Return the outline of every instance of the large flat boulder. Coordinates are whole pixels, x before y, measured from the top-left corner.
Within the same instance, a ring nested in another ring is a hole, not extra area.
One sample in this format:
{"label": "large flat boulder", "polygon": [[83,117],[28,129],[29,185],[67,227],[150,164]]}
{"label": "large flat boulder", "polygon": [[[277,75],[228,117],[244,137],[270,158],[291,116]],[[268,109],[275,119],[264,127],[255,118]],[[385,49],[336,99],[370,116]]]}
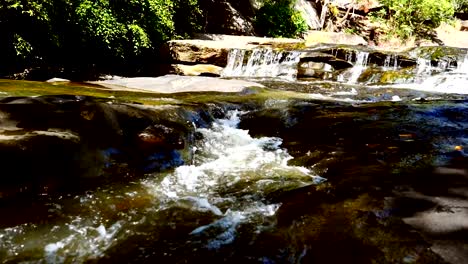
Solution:
{"label": "large flat boulder", "polygon": [[202,126],[213,120],[208,106],[200,105],[191,107],[163,106],[146,106],[115,102],[90,97],[69,95],[52,95],[35,97],[8,97],[0,99],[0,164],[2,171],[0,178],[0,203],[5,199],[15,198],[19,195],[46,195],[71,191],[80,191],[104,184],[109,181],[119,181],[127,177],[140,176],[146,173],[160,171],[174,167],[190,161],[191,147],[195,125]]}
{"label": "large flat boulder", "polygon": [[241,80],[230,80],[211,77],[191,76],[166,75],[159,77],[146,77],[124,78],[116,78],[107,80],[92,82],[91,83],[100,85],[109,88],[119,90],[125,90],[160,93],[171,93],[194,92],[242,92],[245,88],[254,87],[264,87],[261,84],[253,82]]}
{"label": "large flat boulder", "polygon": [[226,67],[229,50],[236,48],[241,49],[252,49],[261,46],[275,46],[296,45],[301,43],[304,41],[297,39],[284,39],[266,38],[246,36],[223,35],[213,34],[200,34],[195,36],[200,39],[178,40],[172,40],[167,42],[165,46],[161,50],[161,55],[168,63],[187,64],[211,64],[222,67]]}
{"label": "large flat boulder", "polygon": [[348,45],[366,45],[368,44],[362,37],[355,35],[344,33],[329,32],[317,31],[308,31],[305,37],[305,46],[313,46],[322,43],[334,44],[341,45],[339,44]]}
{"label": "large flat boulder", "polygon": [[221,76],[222,70],[225,68],[210,64],[197,64],[193,65],[177,64],[161,64],[155,66],[152,71],[154,73],[158,75],[158,76],[162,75],[173,74],[189,76],[206,76],[217,77]]}

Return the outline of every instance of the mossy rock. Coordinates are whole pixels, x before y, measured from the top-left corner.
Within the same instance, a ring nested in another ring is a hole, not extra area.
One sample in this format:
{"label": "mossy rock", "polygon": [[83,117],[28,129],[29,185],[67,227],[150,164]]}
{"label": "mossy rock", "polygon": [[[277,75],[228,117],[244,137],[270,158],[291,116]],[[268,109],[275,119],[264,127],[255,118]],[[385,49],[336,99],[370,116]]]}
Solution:
{"label": "mossy rock", "polygon": [[436,65],[440,62],[444,62],[452,66],[457,67],[457,61],[463,58],[468,54],[468,49],[464,48],[465,49],[452,47],[442,46],[430,46],[428,47],[418,47],[413,49],[408,52],[409,55],[417,59],[420,58],[430,60],[432,65]]}

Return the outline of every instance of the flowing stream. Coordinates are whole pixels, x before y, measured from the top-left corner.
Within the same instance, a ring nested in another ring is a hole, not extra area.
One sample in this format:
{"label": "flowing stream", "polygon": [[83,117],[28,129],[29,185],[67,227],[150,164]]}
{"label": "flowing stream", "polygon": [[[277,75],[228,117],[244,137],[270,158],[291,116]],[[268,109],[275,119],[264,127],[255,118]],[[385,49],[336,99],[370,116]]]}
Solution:
{"label": "flowing stream", "polygon": [[[149,175],[144,179],[122,187],[101,189],[74,197],[61,197],[48,205],[50,212],[61,216],[57,223],[43,225],[27,224],[6,228],[0,231],[0,256],[7,262],[12,261],[42,259],[49,263],[80,262],[103,257],[108,249],[119,244],[120,240],[133,238],[145,226],[162,221],[157,228],[168,228],[182,224],[193,229],[186,234],[191,241],[204,240],[201,246],[210,249],[217,249],[234,241],[241,226],[254,224],[257,230],[268,229],[268,218],[274,215],[280,204],[269,202],[264,198],[271,193],[303,187],[323,181],[321,177],[315,175],[311,170],[304,167],[288,165],[288,161],[293,158],[281,147],[282,139],[273,137],[252,138],[247,131],[237,128],[242,112],[230,111],[226,118],[216,120],[210,128],[200,128],[196,130],[204,137],[194,145],[193,164],[178,167],[173,172]],[[200,216],[202,220],[192,222],[188,219],[166,219],[166,211],[181,210]],[[75,208],[69,212],[69,205]],[[155,229],[146,232],[157,232]]]}
{"label": "flowing stream", "polygon": [[[148,144],[177,149],[166,152],[181,160],[160,171],[138,173],[119,163],[122,154],[115,148],[104,148],[105,169],[115,165],[113,172],[120,180],[99,183],[85,190],[53,193],[41,192],[31,198],[26,195],[17,201],[7,198],[7,192],[0,192],[0,263],[199,263],[208,261],[219,263],[464,263],[468,255],[466,238],[468,206],[468,114],[468,52],[464,51],[448,60],[438,62],[421,57],[412,61],[402,55],[388,54],[376,62],[373,52],[357,50],[345,54],[340,61],[353,66],[337,70],[331,78],[297,80],[297,67],[303,55],[300,51],[287,52],[270,49],[239,50],[234,48],[229,54],[223,77],[255,79],[267,88],[235,94],[208,97],[183,94],[178,97],[158,99],[164,102],[179,102],[193,113],[199,107],[207,105],[217,110],[204,122],[201,113],[191,120],[164,122],[145,129],[126,146],[144,144],[139,151],[148,151]],[[6,96],[2,104],[0,145],[14,156],[36,148],[48,155],[55,150],[50,140],[50,151],[29,143],[33,135],[69,136],[73,140],[79,138],[72,130],[63,132],[42,128],[41,133],[31,131],[16,153],[8,140],[19,140],[12,127],[23,128],[26,123],[3,121],[17,113],[17,107],[27,107],[27,99]],[[143,117],[137,115],[137,105],[129,112],[137,121],[130,121],[110,112],[106,105],[115,104],[109,97],[99,101],[99,111],[91,112],[88,102],[78,106],[78,117],[87,122],[95,115],[103,115],[105,121],[123,137],[130,132],[120,131],[117,122],[128,123],[130,127],[141,125]],[[168,124],[186,132],[191,141],[182,144],[179,137],[161,137],[172,131]],[[84,157],[87,145],[100,144],[90,140],[77,150],[80,155],[69,160],[88,159],[98,163],[98,156]],[[48,125],[52,127],[67,112],[73,111],[73,104],[59,109]],[[48,111],[55,102],[82,100],[78,96],[54,98],[42,107]],[[82,132],[92,135],[101,124],[95,123]],[[129,152],[133,161],[145,156],[141,153]],[[44,168],[31,160],[24,160],[34,168]],[[168,105],[168,117],[179,115]],[[150,161],[161,157],[150,152]],[[20,100],[11,105],[7,100]]]}

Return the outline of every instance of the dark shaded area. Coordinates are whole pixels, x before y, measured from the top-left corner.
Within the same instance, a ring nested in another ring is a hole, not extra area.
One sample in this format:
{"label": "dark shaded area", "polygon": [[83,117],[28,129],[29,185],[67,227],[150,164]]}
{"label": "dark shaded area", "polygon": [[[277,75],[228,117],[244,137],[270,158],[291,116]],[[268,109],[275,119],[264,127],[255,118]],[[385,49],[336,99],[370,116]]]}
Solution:
{"label": "dark shaded area", "polygon": [[[468,137],[465,101],[446,101],[437,103],[384,103],[357,105],[323,102],[297,102],[285,109],[268,109],[252,112],[244,116],[241,127],[258,136],[278,136],[284,140],[283,146],[294,156],[293,164],[311,166],[320,175],[326,177],[331,188],[326,198],[315,197],[313,190],[294,190],[296,198],[273,198],[283,203],[278,216],[278,222],[282,219],[288,227],[303,217],[314,217],[323,216],[323,211],[317,211],[316,202],[331,211],[328,203],[343,204],[356,203],[364,194],[374,204],[368,207],[359,204],[354,210],[371,216],[378,225],[369,225],[369,228],[382,228],[387,231],[394,230],[399,242],[406,241],[411,227],[402,223],[403,219],[414,217],[421,213],[451,213],[458,218],[465,213],[464,207],[445,205],[437,201],[438,197],[446,197],[454,203],[460,199],[466,201],[467,197],[452,190],[468,187],[467,157],[463,149],[463,143]],[[347,253],[345,245],[342,250],[339,241],[349,239],[358,239],[353,244],[363,243],[362,238],[349,237],[350,232],[356,235],[356,231],[349,231],[340,233],[327,232],[327,236],[320,239],[321,243],[330,239],[330,246],[339,247],[343,255],[335,256],[332,252],[322,255],[328,249],[313,245],[308,248],[320,248],[317,252],[311,251],[309,256],[312,262],[325,263],[325,259],[317,259],[324,255],[338,262],[349,260],[353,263],[365,263],[382,257],[380,250],[387,246],[378,246],[373,248],[377,253],[368,255],[369,259],[357,259],[352,253]],[[439,243],[445,251],[440,251],[444,258],[450,259],[451,254],[455,256],[463,256],[463,252],[452,249],[460,243],[466,244],[465,236],[466,230],[450,231],[450,224],[447,224],[448,229],[435,235],[421,228],[421,236],[413,238],[414,247],[420,241],[432,242],[439,250]],[[361,221],[348,215],[349,218],[337,219],[334,228],[345,225],[348,220],[350,229],[357,228],[355,221]],[[417,259],[417,263],[439,263],[444,262],[431,254]],[[333,223],[335,215],[330,218],[324,217],[323,223]],[[407,196],[405,190],[421,194],[418,196]],[[362,249],[356,248],[352,252],[366,251],[374,252],[370,249]],[[389,256],[385,256],[380,263],[388,263]],[[365,236],[373,236],[368,229]],[[307,196],[314,197],[307,202]],[[393,259],[390,263],[401,262]],[[399,250],[391,249],[395,254]]]}
{"label": "dark shaded area", "polygon": [[[198,263],[207,260],[225,263],[446,263],[446,254],[438,255],[434,251],[441,242],[455,244],[466,243],[466,229],[432,236],[405,223],[404,219],[426,211],[444,212],[450,209],[422,196],[408,196],[401,191],[412,190],[427,196],[436,197],[440,195],[461,198],[447,191],[451,187],[468,186],[465,176],[437,168],[466,169],[467,165],[463,151],[447,148],[446,144],[461,142],[468,136],[464,128],[468,120],[465,115],[466,101],[452,101],[425,103],[383,103],[354,105],[332,102],[297,101],[286,107],[255,110],[242,116],[241,127],[256,136],[277,136],[283,138],[283,145],[295,158],[292,163],[312,168],[318,174],[327,178],[327,182],[317,186],[309,186],[289,191],[279,191],[264,197],[268,202],[282,204],[275,216],[262,220],[260,229],[257,222],[243,224],[237,228],[236,238],[232,243],[215,248],[207,247],[207,241],[214,238],[189,234],[196,228],[214,219],[207,214],[194,218],[187,216],[188,221],[177,217],[185,214],[175,210],[168,223],[146,229],[143,236],[134,236],[109,250],[105,259],[100,259],[97,263],[112,263],[122,259],[138,263]],[[175,219],[177,228],[168,228],[174,224],[171,219]],[[460,252],[450,251],[458,256],[464,256]],[[441,180],[441,172],[446,174]]]}
{"label": "dark shaded area", "polygon": [[[298,100],[281,107],[260,108],[251,101],[242,106],[233,104],[215,105],[193,105],[171,111],[159,111],[134,105],[114,103],[108,104],[93,98],[69,96],[48,96],[35,98],[5,98],[0,101],[0,112],[3,116],[1,126],[6,128],[12,125],[9,121],[19,121],[13,124],[22,132],[7,132],[11,135],[54,128],[58,131],[68,130],[81,136],[79,143],[58,137],[39,135],[10,146],[2,143],[0,150],[2,165],[11,177],[2,176],[0,186],[15,190],[21,186],[36,186],[36,193],[42,193],[45,185],[58,193],[68,185],[84,187],[87,180],[95,184],[101,178],[117,183],[120,177],[130,177],[159,169],[170,169],[184,161],[184,152],[198,136],[186,121],[194,122],[200,127],[208,127],[215,117],[222,117],[228,109],[250,109],[249,113],[243,114],[240,126],[254,136],[274,136],[283,138],[283,145],[293,157],[292,164],[309,168],[328,180],[324,183],[286,191],[277,191],[258,198],[267,204],[281,204],[275,215],[244,222],[235,227],[235,240],[226,244],[209,244],[219,235],[228,236],[221,227],[198,233],[193,231],[200,227],[214,222],[222,217],[209,211],[196,211],[174,206],[157,212],[150,210],[144,212],[145,216],[159,220],[144,222],[107,251],[104,257],[88,263],[200,263],[206,261],[224,263],[446,263],[448,254],[464,259],[467,229],[462,228],[434,233],[407,221],[425,213],[457,215],[464,212],[463,205],[446,205],[439,198],[454,202],[468,198],[463,192],[468,186],[468,167],[463,144],[468,137],[467,101],[401,102],[385,102],[366,104]],[[36,203],[24,197],[11,204],[6,199],[0,200],[1,214],[15,214],[0,223],[5,226],[24,221],[48,222],[61,216],[47,213],[46,198],[39,195]],[[101,159],[83,157],[84,153],[100,153],[110,161],[109,169]],[[131,210],[142,201],[124,201],[117,210]],[[103,173],[86,176],[92,168],[102,168]],[[15,210],[15,207],[29,206],[28,210]],[[63,182],[63,175],[69,175]],[[28,163],[32,166],[19,166]]]}
{"label": "dark shaded area", "polygon": [[194,124],[200,127],[205,126],[213,121],[212,111],[216,106],[207,107],[202,105],[183,108],[174,108],[171,112],[161,109],[114,102],[109,104],[103,100],[80,96],[42,96],[40,97],[9,97],[0,100],[0,112],[2,116],[0,126],[4,130],[0,144],[0,165],[2,169],[0,180],[0,203],[19,196],[56,195],[62,193],[86,190],[103,184],[140,176],[145,173],[166,170],[190,161],[190,146],[194,138]]}

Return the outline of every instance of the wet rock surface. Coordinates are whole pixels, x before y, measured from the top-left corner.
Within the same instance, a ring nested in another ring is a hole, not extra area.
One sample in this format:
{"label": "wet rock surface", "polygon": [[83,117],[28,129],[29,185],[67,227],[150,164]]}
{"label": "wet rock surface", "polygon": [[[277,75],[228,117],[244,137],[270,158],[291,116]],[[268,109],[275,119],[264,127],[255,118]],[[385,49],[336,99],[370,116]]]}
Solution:
{"label": "wet rock surface", "polygon": [[148,172],[166,170],[190,161],[190,152],[188,147],[193,140],[194,134],[192,122],[199,124],[210,123],[212,118],[208,108],[182,109],[178,107],[149,107],[109,102],[82,96],[43,96],[34,98],[28,97],[8,97],[0,100],[1,123],[0,128],[0,152],[2,172],[0,179],[0,199],[5,199],[19,195],[48,195],[91,186],[96,186],[100,183],[124,180],[120,177],[134,177]]}
{"label": "wet rock surface", "polygon": [[[374,252],[376,255],[353,260],[358,263],[381,258],[378,263],[395,263],[408,261],[418,263],[463,263],[466,259],[466,240],[462,238],[466,232],[465,207],[466,197],[463,191],[466,185],[466,153],[454,143],[462,141],[468,137],[464,130],[466,119],[462,117],[465,101],[434,104],[383,104],[363,106],[349,106],[336,104],[293,103],[288,109],[266,110],[249,113],[240,125],[256,136],[274,135],[283,138],[285,146],[300,164],[310,164],[327,179],[332,188],[330,200],[337,202],[343,210],[351,210],[342,221],[354,214],[345,234],[359,235],[361,231],[349,230],[364,225],[369,233],[380,225],[386,226],[384,233],[369,235],[366,252]],[[294,209],[286,210],[286,218],[294,222],[300,215],[289,215],[291,211],[296,212],[310,207],[295,204],[305,198],[294,199],[290,204]],[[389,245],[382,241],[389,240],[396,242],[405,241],[405,246],[414,243],[411,250],[384,249]],[[413,237],[397,238],[404,233],[411,232],[413,227],[418,231]],[[363,198],[371,203],[351,209],[355,203],[361,203]],[[265,128],[267,124],[278,128],[274,133]],[[339,229],[325,232],[330,235],[340,233]],[[353,258],[351,253],[341,259]],[[362,238],[353,243],[362,243]],[[375,243],[387,244],[379,247]],[[404,252],[409,255],[396,256]],[[313,197],[314,193],[310,191],[308,195]],[[427,121],[435,116],[436,120]],[[428,244],[420,243],[427,240]]]}
{"label": "wet rock surface", "polygon": [[[265,88],[252,88],[232,93],[189,93],[161,94],[94,87],[101,99],[79,96],[11,97],[28,92],[70,92],[91,94],[90,87],[66,91],[69,86],[44,84],[40,90],[35,83],[0,84],[1,92],[11,96],[2,99],[0,106],[1,120],[0,153],[10,177],[3,177],[0,215],[12,215],[0,221],[0,259],[10,262],[28,261],[63,262],[199,263],[208,259],[226,263],[465,263],[467,258],[466,221],[467,153],[467,97],[465,88],[468,60],[466,50],[430,47],[397,54],[357,48],[324,46],[307,49],[307,67],[314,70],[330,70],[331,77],[320,79],[316,76],[307,80],[256,79]],[[282,65],[286,71],[300,63],[300,52],[269,50],[239,54],[260,57],[257,65],[249,58],[241,57],[249,62],[236,68],[239,72],[249,65],[279,75],[291,72],[269,69]],[[146,103],[160,106],[152,107],[121,102],[114,96]],[[331,60],[341,60],[353,65],[342,69]],[[153,79],[145,79],[148,90],[154,86]],[[191,79],[177,78],[179,85]],[[203,82],[197,82],[199,88],[207,85]]]}

